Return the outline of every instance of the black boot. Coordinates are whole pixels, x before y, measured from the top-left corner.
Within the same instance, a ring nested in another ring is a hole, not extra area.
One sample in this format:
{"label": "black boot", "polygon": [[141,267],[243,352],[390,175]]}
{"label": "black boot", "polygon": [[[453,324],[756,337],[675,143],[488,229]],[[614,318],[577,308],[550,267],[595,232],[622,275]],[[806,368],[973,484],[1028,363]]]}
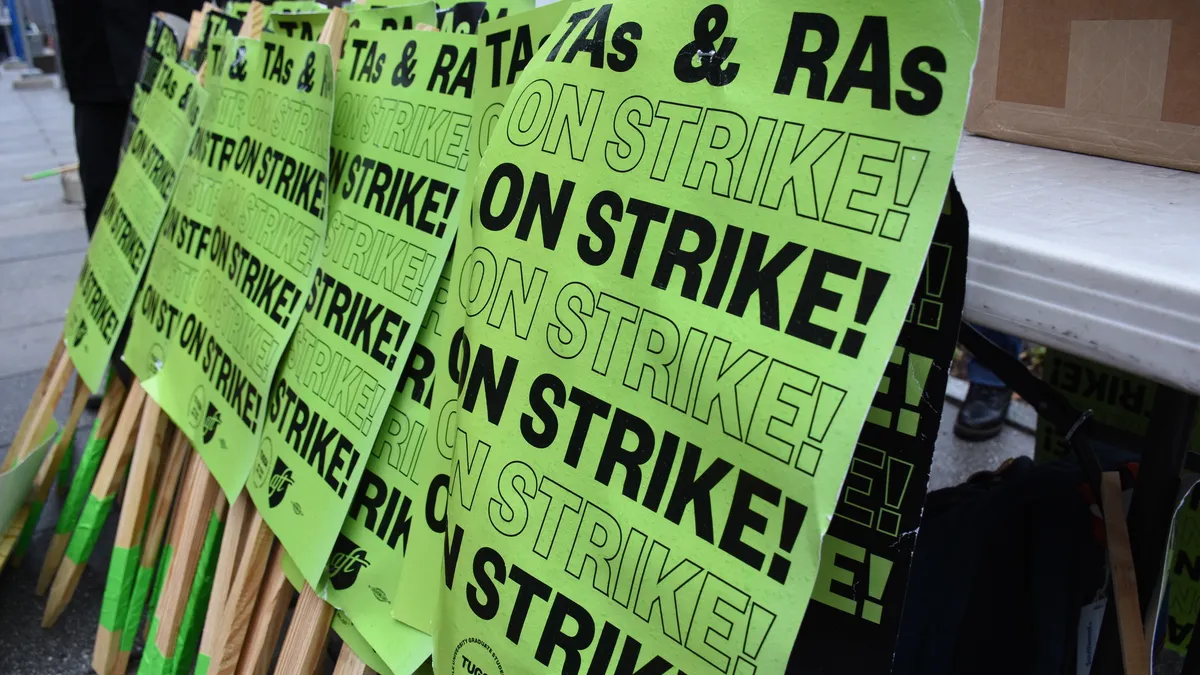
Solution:
{"label": "black boot", "polygon": [[1008,388],[971,383],[965,399],[959,411],[954,431],[956,436],[965,440],[976,441],[989,439],[998,435],[1003,427],[1012,397],[1012,392]]}

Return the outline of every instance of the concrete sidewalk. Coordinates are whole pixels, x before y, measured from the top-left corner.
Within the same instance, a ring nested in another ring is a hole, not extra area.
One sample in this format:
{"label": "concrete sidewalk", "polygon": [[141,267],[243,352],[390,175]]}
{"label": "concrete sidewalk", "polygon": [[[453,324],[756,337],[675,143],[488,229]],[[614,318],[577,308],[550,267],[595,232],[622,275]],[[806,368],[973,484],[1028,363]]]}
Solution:
{"label": "concrete sidewalk", "polygon": [[[75,162],[73,112],[65,91],[57,88],[13,90],[14,72],[0,73],[0,452],[6,451],[61,331],[65,312],[88,244],[81,205],[64,203],[62,185],[58,177],[29,182],[20,181],[22,175]],[[88,673],[110,547],[101,545],[87,569],[71,607],[51,630],[39,628],[44,601],[33,594],[36,578],[57,518],[60,499],[52,495],[40,520],[33,546],[21,566],[5,570],[0,579],[0,615],[5,629],[0,632],[0,662],[4,673],[52,674]],[[77,432],[77,448],[82,449],[93,417],[86,413]],[[70,397],[69,390],[59,407],[57,419],[65,420]]]}
{"label": "concrete sidewalk", "polygon": [[[62,328],[64,316],[87,245],[81,206],[64,203],[61,182],[56,178],[27,183],[20,180],[22,175],[75,161],[72,113],[65,91],[57,89],[13,91],[11,73],[0,74],[0,381],[0,453],[7,449]],[[108,530],[101,538],[73,601],[55,627],[44,631],[39,625],[45,601],[33,594],[37,576],[57,515],[60,499],[53,494],[40,521],[34,544],[22,567],[5,570],[0,578],[0,673],[12,674],[53,675],[88,673],[116,517],[109,517]],[[931,490],[956,483],[976,471],[994,468],[1007,457],[1032,453],[1033,436],[1016,428],[1009,428],[996,440],[978,444],[962,443],[951,435],[956,408],[946,406],[931,478]],[[90,413],[81,421],[76,447],[82,448],[92,421]],[[60,406],[57,419],[65,419],[68,395]]]}

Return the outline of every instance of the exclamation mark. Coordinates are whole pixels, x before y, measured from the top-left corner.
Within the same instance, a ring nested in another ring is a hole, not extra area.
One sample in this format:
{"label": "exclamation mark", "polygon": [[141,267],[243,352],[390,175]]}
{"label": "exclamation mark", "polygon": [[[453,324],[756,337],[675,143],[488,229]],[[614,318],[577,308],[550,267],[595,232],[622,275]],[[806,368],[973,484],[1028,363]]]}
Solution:
{"label": "exclamation mark", "polygon": [[895,204],[903,208],[909,208],[911,204],[929,155],[928,151],[905,147],[900,157],[900,163],[899,174],[897,182]]}
{"label": "exclamation mark", "polygon": [[389,358],[386,366],[389,370],[393,369],[397,359],[397,355],[402,349],[406,337],[410,329],[410,323],[402,319],[399,331],[397,332],[397,336],[394,342],[394,353]]}
{"label": "exclamation mark", "polygon": [[[860,293],[854,321],[865,327],[874,311],[880,299],[890,277],[887,273],[871,268],[866,268],[862,288]],[[847,329],[843,337],[839,350],[840,354],[856,358],[860,352],[866,337],[865,333],[856,329]]]}
{"label": "exclamation mark", "polygon": [[[932,359],[910,352],[908,360],[908,377],[906,378],[905,405],[911,408],[919,407],[932,364]],[[897,431],[915,437],[917,433],[920,417],[919,411],[908,409],[901,409],[897,425]]]}
{"label": "exclamation mark", "polygon": [[[906,210],[910,208],[929,155],[928,151],[905,147],[901,153],[894,203],[896,207]],[[896,241],[901,241],[910,215],[905,211],[890,209],[885,215],[883,225],[879,236]]]}
{"label": "exclamation mark", "polygon": [[447,194],[446,203],[444,208],[443,221],[439,223],[436,233],[437,238],[442,238],[446,232],[448,222],[459,193],[459,190],[455,188],[450,188]]}
{"label": "exclamation mark", "polygon": [[785,584],[790,568],[790,559],[786,558],[782,553],[790,553],[795,544],[807,513],[807,507],[789,498],[785,498],[783,524],[780,537],[780,553],[774,554],[769,565],[768,576],[781,584]]}
{"label": "exclamation mark", "polygon": [[751,603],[746,636],[742,652],[751,659],[757,659],[768,633],[777,616],[756,603]]}
{"label": "exclamation mark", "polygon": [[732,675],[755,675],[757,667],[753,661],[757,659],[769,631],[777,616],[756,603],[751,603],[743,649],[743,654],[738,656]]}
{"label": "exclamation mark", "polygon": [[876,555],[869,555],[869,576],[868,595],[870,599],[864,601],[862,617],[871,622],[877,624],[881,622],[883,606],[882,601],[893,564],[891,561]]}
{"label": "exclamation mark", "polygon": [[898,537],[900,532],[901,513],[900,512],[910,479],[914,468],[912,464],[892,457],[888,457],[886,466],[884,508],[880,510],[877,520],[876,530],[894,537]]}
{"label": "exclamation mark", "polygon": [[822,442],[846,394],[846,391],[822,381],[819,387],[808,437],[818,443]]}
{"label": "exclamation mark", "polygon": [[815,443],[803,442],[795,462],[795,467],[800,470],[811,475],[815,474],[822,452],[821,448],[814,444],[823,442],[826,435],[846,395],[846,391],[822,381],[818,390],[807,437]]}
{"label": "exclamation mark", "polygon": [[928,252],[924,273],[925,281],[926,295],[936,298],[942,297],[948,275],[948,270],[952,249],[949,245],[942,243],[933,243]]}

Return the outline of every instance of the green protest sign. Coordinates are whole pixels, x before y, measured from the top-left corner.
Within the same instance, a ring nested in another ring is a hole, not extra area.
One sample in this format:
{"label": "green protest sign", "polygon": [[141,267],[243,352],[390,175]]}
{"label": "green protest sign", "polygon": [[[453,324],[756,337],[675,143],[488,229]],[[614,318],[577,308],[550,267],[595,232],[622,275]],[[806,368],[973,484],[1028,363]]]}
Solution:
{"label": "green protest sign", "polygon": [[433,660],[437,671],[603,672],[640,667],[699,673],[783,673],[817,577],[822,537],[830,523],[860,430],[907,313],[943,202],[961,129],[979,25],[979,5],[971,0],[889,6],[855,0],[808,13],[765,0],[740,3],[577,2],[520,76],[495,124],[474,182],[471,248],[456,248],[466,333],[452,353],[459,390],[453,458],[429,525],[446,531]]}
{"label": "green protest sign", "polygon": [[237,18],[215,10],[210,10],[205,15],[203,31],[197,46],[191,53],[187,55],[188,62],[195,70],[200,70],[205,58],[208,56],[210,45],[222,41],[225,36],[234,35],[240,30],[242,21]]}
{"label": "green protest sign", "polygon": [[350,20],[348,25],[350,30],[411,30],[420,25],[435,26],[437,22],[433,0],[427,0],[423,2],[395,5],[381,5],[365,3],[358,3],[347,6],[346,10]]}
{"label": "green protest sign", "polygon": [[266,24],[267,30],[285,35],[290,38],[294,38],[307,41],[315,41],[319,36],[329,14],[327,7],[319,10],[299,12],[279,11],[272,11],[267,20]]}
{"label": "green protest sign", "polygon": [[442,275],[401,380],[393,396],[356,495],[329,560],[322,588],[328,602],[341,609],[352,619],[359,632],[394,672],[412,672],[431,655],[431,637],[391,617],[392,601],[411,605],[422,600],[394,593],[397,577],[417,527],[426,530],[419,516],[423,489],[416,472],[431,426],[431,407],[438,363],[444,367],[452,337],[458,326],[450,322],[446,311],[449,305],[450,278]]}
{"label": "green protest sign", "polygon": [[[321,11],[328,9],[323,3],[312,0],[280,0],[269,5],[270,13],[289,13]],[[230,15],[240,20],[247,16],[251,2],[232,0],[226,4],[225,13]]]}
{"label": "green protest sign", "polygon": [[[220,95],[224,78],[215,67],[208,69],[204,86],[197,91],[211,102],[205,107],[178,175],[176,188],[169,202],[130,320],[130,330],[121,358],[138,378],[148,395],[157,402],[165,398],[164,385],[171,386],[160,375],[173,341],[178,341],[184,309],[189,306],[200,277],[202,249],[193,241],[197,231],[211,230],[217,195],[224,180],[224,168],[205,162],[205,150],[220,109]],[[212,43],[215,64],[228,38],[217,37]]]}
{"label": "green protest sign", "polygon": [[464,202],[459,196],[466,164],[466,142],[470,125],[474,38],[421,31],[355,31],[348,35],[338,75],[330,161],[330,218],[322,261],[309,298],[272,389],[254,477],[248,486],[252,498],[309,583],[317,589],[392,396],[408,358],[453,239]]}
{"label": "green protest sign", "polygon": [[192,73],[172,58],[158,69],[154,85],[143,104],[142,117],[133,134],[96,227],[66,318],[66,339],[68,351],[79,375],[92,390],[98,390],[135,295],[191,139],[206,98]]}
{"label": "green protest sign", "polygon": [[145,99],[152,89],[159,69],[165,61],[174,61],[178,58],[180,49],[178,38],[171,27],[155,13],[151,18],[140,65],[137,83],[134,88],[130,114],[131,122],[126,141],[140,118]]}
{"label": "green protest sign", "polygon": [[0,532],[7,532],[14,517],[25,504],[32,488],[35,477],[48,451],[55,441],[59,431],[59,423],[52,419],[43,432],[42,437],[32,451],[18,461],[8,470],[0,473]]}
{"label": "green protest sign", "polygon": [[180,253],[195,261],[198,270],[190,301],[171,313],[175,326],[151,395],[188,436],[231,501],[235,499],[250,472],[266,412],[267,390],[311,288],[325,232],[328,156],[333,84],[329,46],[268,34],[261,41],[235,37],[209,58],[209,73],[220,72],[221,89],[216,112],[194,152],[203,165],[204,189],[189,194],[189,217],[179,219]]}
{"label": "green protest sign", "polygon": [[[432,633],[441,582],[441,561],[444,535],[430,526],[426,513],[444,513],[446,500],[439,493],[445,489],[454,448],[459,370],[452,357],[453,342],[444,335],[431,345],[434,380],[423,446],[407,474],[414,484],[408,490],[414,500],[412,521],[408,531],[398,576],[393,582],[394,594],[391,608],[393,617],[426,633]],[[473,97],[474,109],[469,146],[467,185],[474,185],[473,177],[491,131],[518,76],[531,59],[538,47],[559,22],[569,5],[561,2],[483,25],[478,36],[477,67]],[[466,315],[458,289],[463,266],[460,258],[447,265],[447,275],[451,277],[448,304],[438,322],[453,327],[456,333],[464,324]],[[471,227],[459,227],[455,250],[471,250]],[[408,406],[405,410],[414,424],[422,420],[417,409]],[[365,634],[371,635],[371,627],[365,622]],[[384,433],[392,427],[390,417]]]}

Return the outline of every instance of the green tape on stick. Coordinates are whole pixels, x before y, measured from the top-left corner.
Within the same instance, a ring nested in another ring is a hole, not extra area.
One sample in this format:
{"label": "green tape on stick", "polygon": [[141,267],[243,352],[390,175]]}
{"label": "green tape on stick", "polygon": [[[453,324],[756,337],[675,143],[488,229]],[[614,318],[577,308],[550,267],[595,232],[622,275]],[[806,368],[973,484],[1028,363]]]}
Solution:
{"label": "green tape on stick", "polygon": [[195,672],[194,670],[195,675],[206,675],[209,669],[211,657],[202,653],[197,656]]}
{"label": "green tape on stick", "polygon": [[158,618],[152,618],[145,645],[137,671],[138,675],[162,675],[164,671],[165,659],[156,645],[156,638],[158,627]]}
{"label": "green tape on stick", "polygon": [[173,553],[173,547],[169,545],[164,545],[160,555],[148,611],[152,616],[156,611],[157,605]]}
{"label": "green tape on stick", "polygon": [[58,469],[57,481],[65,481],[69,479],[70,474],[74,459],[74,454],[76,442],[73,434],[61,459]]}
{"label": "green tape on stick", "polygon": [[39,500],[30,502],[29,507],[29,513],[17,543],[14,548],[12,555],[14,559],[22,558],[27,552],[44,506],[44,501]]}
{"label": "green tape on stick", "polygon": [[120,630],[125,626],[125,616],[132,593],[138,567],[137,562],[140,557],[140,545],[130,548],[114,547],[103,594],[99,621],[100,625],[112,632]]}
{"label": "green tape on stick", "polygon": [[155,574],[155,568],[153,564],[145,567],[138,566],[132,593],[125,617],[121,638],[120,651],[128,653],[132,650],[141,622]]}
{"label": "green tape on stick", "polygon": [[112,506],[115,495],[110,495],[102,499],[98,499],[93,495],[89,495],[67,548],[66,556],[78,565],[86,563],[92,552]]}
{"label": "green tape on stick", "polygon": [[213,513],[210,517],[203,546],[184,613],[182,617],[173,657],[167,660],[166,675],[181,675],[190,671],[188,669],[196,658],[215,571],[215,565],[224,523]]}
{"label": "green tape on stick", "polygon": [[76,528],[105,452],[108,443],[107,439],[94,439],[95,429],[92,436],[90,436],[67,496],[64,502],[56,528],[56,534],[69,534]]}

